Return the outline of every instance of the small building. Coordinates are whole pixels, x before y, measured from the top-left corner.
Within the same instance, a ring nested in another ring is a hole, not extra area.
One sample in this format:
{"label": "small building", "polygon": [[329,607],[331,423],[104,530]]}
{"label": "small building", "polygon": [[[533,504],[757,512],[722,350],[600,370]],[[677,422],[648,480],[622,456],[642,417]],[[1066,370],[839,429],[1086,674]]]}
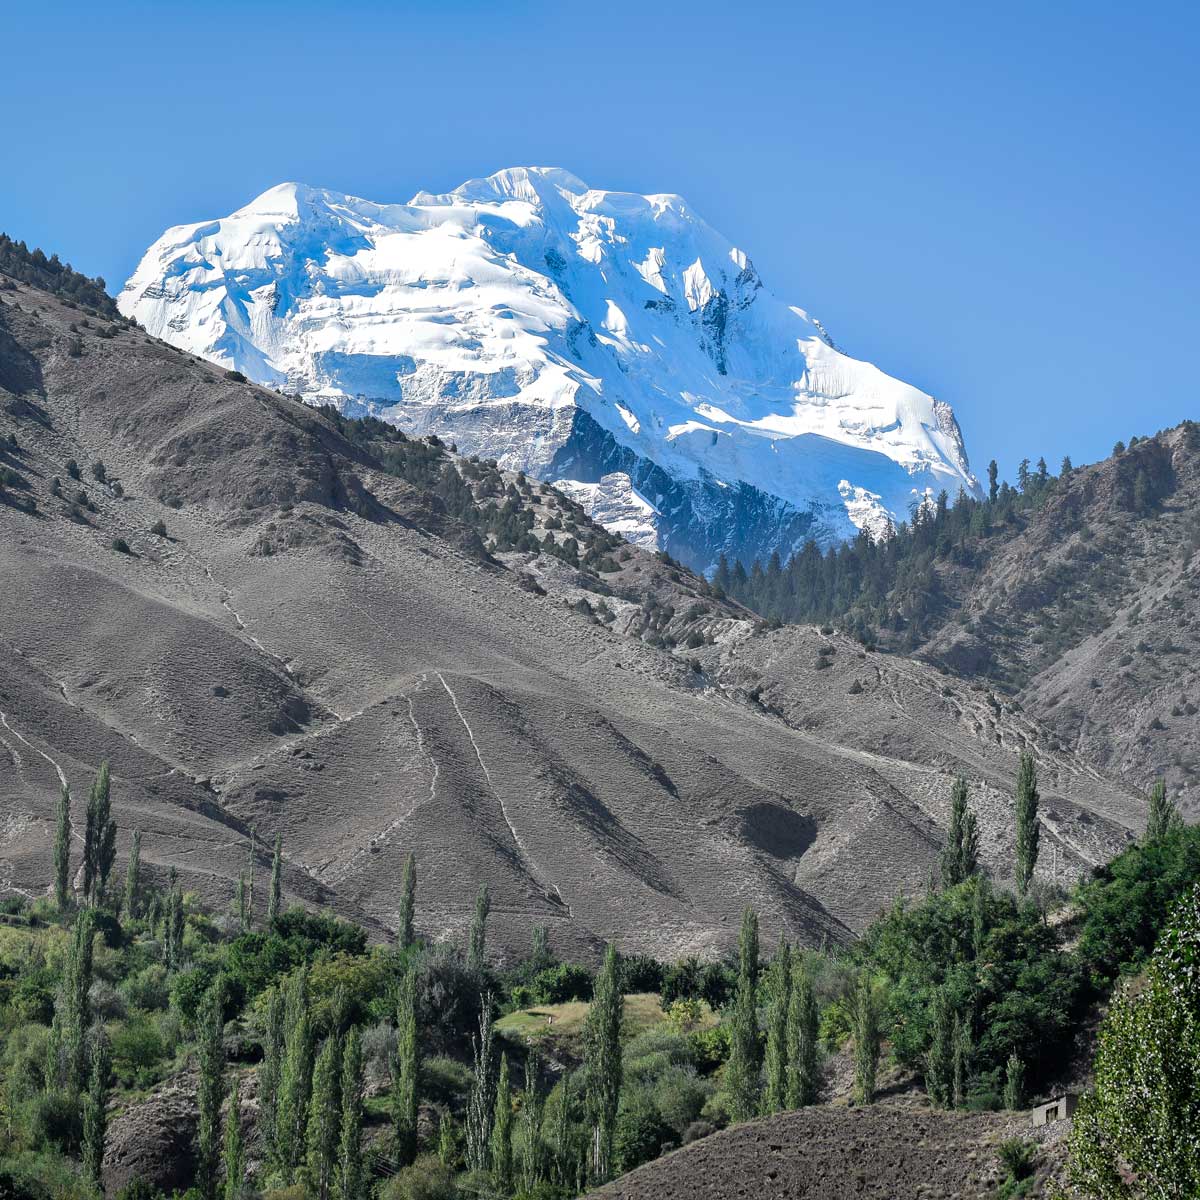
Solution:
{"label": "small building", "polygon": [[1036,1126],[1047,1125],[1059,1120],[1072,1117],[1078,1105],[1078,1093],[1069,1092],[1032,1109],[1032,1123]]}

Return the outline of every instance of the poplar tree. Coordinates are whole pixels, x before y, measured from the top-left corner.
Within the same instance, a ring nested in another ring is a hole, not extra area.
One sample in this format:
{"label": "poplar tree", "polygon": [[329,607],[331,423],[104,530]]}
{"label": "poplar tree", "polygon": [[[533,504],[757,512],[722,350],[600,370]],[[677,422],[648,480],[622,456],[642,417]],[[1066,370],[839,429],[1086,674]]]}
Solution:
{"label": "poplar tree", "polygon": [[415,967],[410,966],[403,977],[397,996],[397,1047],[392,1066],[392,1104],[397,1162],[401,1167],[412,1163],[416,1155],[420,1065],[417,1039]]}
{"label": "poplar tree", "polygon": [[954,1107],[963,1107],[966,1102],[971,1050],[970,1023],[956,1012],[954,1022],[954,1034],[952,1064],[952,1100]]}
{"label": "poplar tree", "polygon": [[140,865],[141,833],[140,829],[133,832],[127,867],[124,894],[124,911],[129,919],[136,919],[140,914]]}
{"label": "poplar tree", "polygon": [[223,1200],[241,1200],[245,1185],[245,1160],[240,1118],[240,1093],[238,1080],[235,1076],[230,1090],[224,1137],[224,1177]]}
{"label": "poplar tree", "polygon": [[397,943],[399,949],[406,950],[415,943],[415,925],[416,865],[414,854],[410,852],[406,857],[402,877],[400,906],[398,914]]}
{"label": "poplar tree", "polygon": [[243,874],[238,880],[235,895],[235,904],[237,915],[239,934],[245,934],[249,928],[246,878]]}
{"label": "poplar tree", "polygon": [[92,913],[85,909],[79,913],[74,926],[72,940],[64,962],[61,982],[56,999],[48,1061],[48,1082],[63,1081],[70,1092],[78,1095],[88,1083],[87,1035],[91,1022],[90,991],[92,982],[94,923]]}
{"label": "poplar tree", "polygon": [[307,1122],[307,1177],[316,1200],[329,1200],[334,1178],[340,1126],[340,1049],[337,1034],[332,1034],[325,1039],[313,1070],[311,1094]]}
{"label": "poplar tree", "polygon": [[353,1028],[348,1035],[343,1056],[341,1095],[341,1113],[336,1194],[339,1200],[361,1200],[363,1194],[362,1129],[364,1094],[364,1077],[361,1038],[357,1028]]}
{"label": "poplar tree", "polygon": [[1025,1066],[1019,1055],[1013,1050],[1008,1059],[1006,1065],[1004,1093],[1004,1103],[1006,1108],[1014,1111],[1022,1109],[1025,1103]]}
{"label": "poplar tree", "polygon": [[1165,781],[1158,778],[1152,787],[1149,798],[1148,817],[1144,841],[1149,842],[1160,840],[1172,832],[1182,824],[1177,808],[1167,795]]}
{"label": "poplar tree", "polygon": [[1035,761],[1030,753],[1021,753],[1016,792],[1016,881],[1018,893],[1024,897],[1033,878],[1038,856],[1039,831],[1038,816],[1039,797]]}
{"label": "poplar tree", "polygon": [[54,854],[54,881],[56,905],[60,911],[65,911],[69,900],[70,878],[71,802],[69,788],[64,784],[61,789],[56,816],[56,832]]}
{"label": "poplar tree", "polygon": [[766,1058],[766,1089],[764,1094],[763,1111],[767,1116],[782,1111],[787,1103],[788,1079],[788,1023],[791,997],[792,955],[790,945],[781,937],[779,948],[772,962],[770,972],[770,1006],[768,1018]]}
{"label": "poplar tree", "polygon": [[83,1104],[83,1127],[82,1158],[86,1173],[95,1188],[102,1193],[102,1168],[107,1128],[106,1107],[111,1060],[108,1040],[101,1029],[94,1041],[91,1058],[92,1062],[89,1085]]}
{"label": "poplar tree", "polygon": [[174,972],[180,969],[183,959],[183,942],[185,923],[182,894],[176,873],[172,867],[171,881],[167,901],[164,925],[164,955],[168,971]]}
{"label": "poplar tree", "polygon": [[536,1048],[530,1046],[526,1054],[524,1084],[524,1090],[520,1112],[520,1122],[522,1131],[520,1164],[521,1188],[526,1193],[532,1192],[543,1179],[543,1156],[541,1136],[541,1129],[544,1106],[538,1083],[539,1060]]}
{"label": "poplar tree", "polygon": [[271,874],[267,917],[269,925],[273,925],[280,915],[282,872],[282,836],[277,834],[275,840]]}
{"label": "poplar tree", "polygon": [[279,1091],[283,1074],[284,1040],[284,998],[279,988],[274,986],[268,991],[265,1035],[263,1044],[264,1056],[258,1071],[260,1106],[259,1126],[265,1143],[267,1160],[276,1171],[282,1170],[283,1163],[279,1153],[278,1124]]}
{"label": "poplar tree", "polygon": [[960,776],[955,779],[952,789],[950,824],[940,863],[942,884],[947,887],[955,886],[974,875],[978,868],[979,835],[976,816],[969,806],[969,788],[966,779]]}
{"label": "poplar tree", "polygon": [[256,830],[251,826],[250,839],[247,858],[247,930],[252,929],[254,920],[255,861],[256,857]]}
{"label": "poplar tree", "polygon": [[312,1086],[313,1062],[313,1037],[309,1015],[307,966],[302,966],[289,986],[285,1011],[285,1049],[276,1120],[276,1143],[281,1176],[286,1186],[290,1186],[303,1156],[305,1123]]}
{"label": "poplar tree", "polygon": [[468,965],[471,970],[477,972],[482,971],[485,965],[486,934],[487,922],[490,910],[490,895],[487,883],[482,883],[476,897],[475,909],[469,935],[468,954]]}
{"label": "poplar tree", "polygon": [[609,942],[602,965],[596,978],[592,1002],[589,1008],[584,1030],[584,1056],[587,1109],[592,1129],[591,1168],[594,1178],[601,1183],[607,1181],[612,1173],[614,1139],[622,1079],[620,1033],[623,1010],[619,957],[615,944]]}
{"label": "poplar tree", "polygon": [[953,1086],[955,1041],[954,1034],[956,1017],[945,989],[938,988],[931,1000],[931,1041],[926,1056],[924,1075],[928,1094],[935,1103],[943,1107],[950,1107],[953,1099]]}
{"label": "poplar tree", "polygon": [[757,915],[747,906],[743,914],[739,943],[739,969],[733,1005],[733,1014],[730,1029],[730,1052],[725,1074],[726,1086],[730,1094],[731,1115],[735,1121],[748,1120],[757,1113],[760,1085],[760,1049],[756,1002],[756,988],[759,952]]}
{"label": "poplar tree", "polygon": [[198,1156],[196,1176],[199,1188],[206,1200],[214,1200],[217,1193],[220,1128],[220,1110],[225,1091],[224,1083],[223,1014],[225,989],[223,977],[219,975],[209,991],[199,1019],[198,1057],[199,1079],[197,1096],[199,1113],[198,1126]]}
{"label": "poplar tree", "polygon": [[493,1051],[492,1000],[490,994],[482,998],[478,1038],[472,1036],[473,1074],[466,1116],[466,1156],[468,1170],[485,1172],[488,1168],[489,1142],[493,1121],[496,1085]]}
{"label": "poplar tree", "polygon": [[83,858],[85,900],[94,906],[102,902],[109,874],[115,858],[116,825],[111,813],[109,764],[105,760],[100,766],[90,791],[86,815]]}
{"label": "poplar tree", "polygon": [[854,1096],[859,1103],[868,1104],[874,1100],[880,1045],[879,1015],[877,999],[871,981],[864,971],[859,977],[854,991],[852,1015],[852,1026],[854,1045]]}
{"label": "poplar tree", "polygon": [[502,1052],[497,1085],[494,1121],[491,1136],[491,1155],[493,1186],[504,1196],[512,1191],[513,1169],[512,1126],[513,1122],[511,1089],[507,1054]]}
{"label": "poplar tree", "polygon": [[819,1087],[818,1060],[819,1012],[809,975],[801,960],[796,959],[788,1015],[788,1082],[787,1107],[795,1109],[816,1103]]}

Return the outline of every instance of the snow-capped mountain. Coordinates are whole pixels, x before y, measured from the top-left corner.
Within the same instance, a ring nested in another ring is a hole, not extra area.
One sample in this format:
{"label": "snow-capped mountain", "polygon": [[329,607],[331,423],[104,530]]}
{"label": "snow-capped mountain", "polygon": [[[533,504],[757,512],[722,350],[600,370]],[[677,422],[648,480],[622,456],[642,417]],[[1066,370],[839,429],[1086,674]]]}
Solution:
{"label": "snow-capped mountain", "polygon": [[151,247],[119,297],[119,308],[157,336],[263,383],[353,412],[370,411],[416,434],[437,433],[467,452],[571,486],[572,494],[614,528],[704,568],[722,551],[744,559],[794,548],[810,535],[826,542],[906,516],[912,500],[930,490],[977,490],[951,407],[838,350],[815,318],[772,297],[748,257],[708,226],[680,196],[597,191],[560,169],[515,167],[439,195],[420,193],[407,204],[380,204],[293,183],[277,186],[228,217],[170,229]]}

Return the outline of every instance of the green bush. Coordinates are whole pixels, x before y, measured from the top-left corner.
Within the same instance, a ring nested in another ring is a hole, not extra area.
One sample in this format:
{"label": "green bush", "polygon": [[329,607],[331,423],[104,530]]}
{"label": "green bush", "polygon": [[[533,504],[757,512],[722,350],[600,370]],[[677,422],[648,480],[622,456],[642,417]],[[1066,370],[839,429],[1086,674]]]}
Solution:
{"label": "green bush", "polygon": [[593,991],[593,977],[587,968],[575,963],[561,963],[537,973],[529,987],[537,1004],[555,1004],[578,1000],[587,1001],[591,999]]}
{"label": "green bush", "polygon": [[79,1098],[63,1092],[53,1091],[34,1098],[30,1105],[29,1126],[34,1145],[54,1148],[66,1154],[74,1155],[78,1153],[82,1135],[82,1110]]}
{"label": "green bush", "polygon": [[422,1155],[412,1165],[401,1169],[384,1187],[381,1193],[383,1200],[454,1200],[459,1194],[454,1172],[444,1165],[434,1155]]}
{"label": "green bush", "polygon": [[670,1138],[671,1132],[650,1097],[639,1091],[623,1094],[617,1120],[614,1141],[614,1154],[618,1172],[625,1173],[658,1156],[664,1143]]}
{"label": "green bush", "polygon": [[167,1048],[160,1031],[153,1019],[146,1016],[139,1015],[123,1023],[112,1033],[113,1068],[118,1078],[127,1085],[144,1085],[152,1081],[153,1069],[161,1064],[167,1056]]}
{"label": "green bush", "polygon": [[127,1004],[132,1008],[147,1011],[166,1010],[170,999],[168,975],[165,966],[155,963],[127,977],[120,986],[120,990]]}

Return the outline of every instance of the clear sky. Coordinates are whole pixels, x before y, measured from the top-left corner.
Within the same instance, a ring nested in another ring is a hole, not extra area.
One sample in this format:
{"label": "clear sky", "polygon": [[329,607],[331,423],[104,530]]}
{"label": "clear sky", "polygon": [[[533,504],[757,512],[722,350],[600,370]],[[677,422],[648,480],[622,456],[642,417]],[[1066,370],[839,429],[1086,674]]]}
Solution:
{"label": "clear sky", "polygon": [[1200,5],[1159,2],[920,3],[580,2],[217,0],[165,3],[0,0],[0,230],[46,247],[118,289],[147,245],[169,225],[227,214],[272,184],[293,178],[386,202],[514,165],[562,165],[596,187],[682,194],[718,229],[749,253],[772,291],[820,317],[840,347],[953,403],[978,475],[994,454],[1010,479],[1021,456],[1095,460],[1123,439],[1200,415],[1194,356],[1200,340]]}

